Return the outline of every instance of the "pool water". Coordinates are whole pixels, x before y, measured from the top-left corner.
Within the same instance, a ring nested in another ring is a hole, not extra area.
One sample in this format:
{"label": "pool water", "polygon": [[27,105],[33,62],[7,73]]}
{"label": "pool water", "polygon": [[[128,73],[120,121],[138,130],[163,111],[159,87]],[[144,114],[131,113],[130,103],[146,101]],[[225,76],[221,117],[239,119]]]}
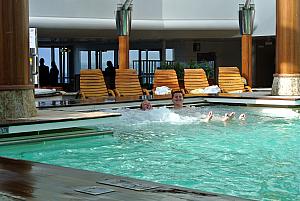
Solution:
{"label": "pool water", "polygon": [[[1,156],[35,161],[58,165],[126,176],[205,191],[259,200],[300,200],[300,132],[299,113],[290,109],[217,106],[186,108],[176,112],[166,108],[161,108],[150,111],[128,110],[130,109],[117,110],[124,115],[117,120],[113,119],[111,123],[95,125],[97,129],[112,129],[115,133],[111,136],[97,136],[44,142],[0,147]],[[222,120],[223,113],[235,111],[237,116],[242,113],[246,113],[246,121],[241,121],[235,118],[225,124]],[[203,121],[208,111],[213,111],[214,115],[213,119],[207,123]]]}

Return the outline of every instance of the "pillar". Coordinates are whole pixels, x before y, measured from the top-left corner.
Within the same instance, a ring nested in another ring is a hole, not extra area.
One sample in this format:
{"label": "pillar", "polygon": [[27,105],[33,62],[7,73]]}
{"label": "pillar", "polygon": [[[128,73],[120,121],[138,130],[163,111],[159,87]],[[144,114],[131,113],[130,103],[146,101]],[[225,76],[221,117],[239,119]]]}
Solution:
{"label": "pillar", "polygon": [[35,115],[36,113],[35,103],[33,91],[33,85],[30,80],[29,55],[29,13],[28,0],[1,0],[0,3],[0,77],[0,119],[12,119],[30,117]]}
{"label": "pillar", "polygon": [[131,4],[133,0],[126,0],[122,5],[118,7],[116,14],[116,26],[118,35],[119,47],[119,62],[118,60],[119,65],[119,69],[129,69],[129,38],[131,27],[131,16],[132,6]]}
{"label": "pillar", "polygon": [[247,82],[247,83],[251,88],[253,83],[252,78],[252,35],[242,35],[242,76],[246,78]]}
{"label": "pillar", "polygon": [[120,36],[118,37],[119,43],[119,69],[129,69],[129,36],[127,35],[123,35],[125,36]]}
{"label": "pillar", "polygon": [[276,36],[276,72],[274,76],[272,88],[272,95],[300,95],[300,0],[277,0],[276,21]]}

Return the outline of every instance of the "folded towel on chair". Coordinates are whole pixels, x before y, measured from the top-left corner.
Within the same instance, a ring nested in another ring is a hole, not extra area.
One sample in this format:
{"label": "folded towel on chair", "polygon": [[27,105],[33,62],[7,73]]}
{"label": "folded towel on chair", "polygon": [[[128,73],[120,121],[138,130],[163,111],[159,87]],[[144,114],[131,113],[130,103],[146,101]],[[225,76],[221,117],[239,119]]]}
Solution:
{"label": "folded towel on chair", "polygon": [[216,94],[220,92],[221,91],[219,87],[216,85],[212,85],[214,86],[209,86],[203,89],[199,88],[200,89],[195,89],[190,91],[190,94],[198,94],[203,93],[212,94]]}
{"label": "folded towel on chair", "polygon": [[157,95],[164,95],[171,94],[171,89],[169,87],[165,86],[160,86],[162,87],[156,87],[155,92],[153,92]]}

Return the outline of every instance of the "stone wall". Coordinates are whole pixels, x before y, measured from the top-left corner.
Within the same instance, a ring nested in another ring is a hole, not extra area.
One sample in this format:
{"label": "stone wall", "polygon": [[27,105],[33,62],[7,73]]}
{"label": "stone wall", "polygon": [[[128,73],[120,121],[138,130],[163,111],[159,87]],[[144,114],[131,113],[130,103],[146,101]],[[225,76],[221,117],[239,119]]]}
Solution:
{"label": "stone wall", "polygon": [[0,119],[9,119],[26,118],[34,116],[37,114],[35,103],[34,94],[32,89],[20,90],[14,90],[0,91]]}
{"label": "stone wall", "polygon": [[278,75],[274,76],[274,78],[272,88],[272,95],[287,96],[299,96],[300,94],[300,75],[298,74],[291,74],[289,75]]}

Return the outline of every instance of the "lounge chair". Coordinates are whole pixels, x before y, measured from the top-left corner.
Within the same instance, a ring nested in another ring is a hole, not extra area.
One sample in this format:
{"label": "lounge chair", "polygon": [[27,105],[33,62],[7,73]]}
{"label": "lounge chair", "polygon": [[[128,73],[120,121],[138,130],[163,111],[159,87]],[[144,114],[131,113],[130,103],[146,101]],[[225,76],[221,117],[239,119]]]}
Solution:
{"label": "lounge chair", "polygon": [[169,88],[173,91],[181,90],[179,86],[179,85],[176,72],[174,69],[169,69],[167,70],[155,70],[154,77],[153,90],[155,93],[156,88],[159,87],[165,86]]}
{"label": "lounge chair", "polygon": [[108,96],[108,95],[115,96],[114,92],[112,90],[108,90],[106,87],[102,72],[101,71],[100,69],[89,69],[87,70],[81,70],[80,73],[80,94],[83,99],[90,98],[96,98]]}
{"label": "lounge chair", "polygon": [[219,87],[220,87],[222,92],[226,93],[251,92],[252,90],[249,86],[245,86],[241,76],[240,73],[239,69],[236,67],[219,67],[218,81]]}
{"label": "lounge chair", "polygon": [[150,95],[147,89],[142,89],[138,78],[137,72],[133,69],[117,69],[116,72],[116,76],[115,81],[116,87],[115,92],[116,96],[140,96],[145,94],[146,95]]}
{"label": "lounge chair", "polygon": [[191,91],[200,89],[204,89],[209,86],[205,71],[202,69],[184,69],[184,84],[186,93],[190,93]]}

